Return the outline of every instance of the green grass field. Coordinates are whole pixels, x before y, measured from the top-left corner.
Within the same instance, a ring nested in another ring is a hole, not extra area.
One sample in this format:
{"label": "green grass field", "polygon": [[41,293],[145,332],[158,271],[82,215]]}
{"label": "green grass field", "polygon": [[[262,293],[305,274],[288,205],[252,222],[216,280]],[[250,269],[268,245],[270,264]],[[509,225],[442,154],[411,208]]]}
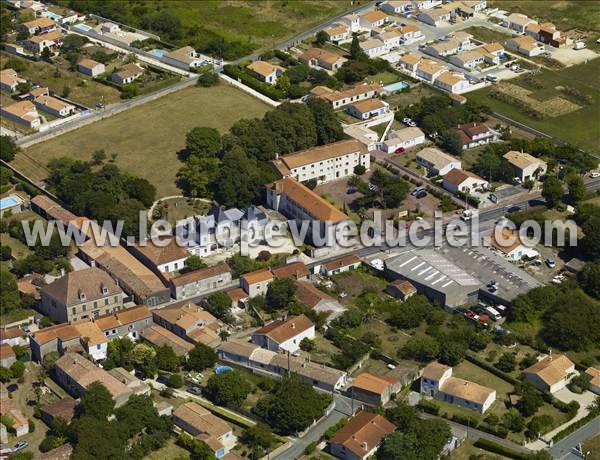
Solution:
{"label": "green grass field", "polygon": [[224,134],[234,122],[242,118],[262,117],[269,107],[258,100],[226,84],[211,88],[190,87],[158,99],[28,148],[16,157],[12,165],[35,180],[43,180],[48,172],[45,167],[50,159],[65,156],[81,160],[89,160],[95,150],[104,149],[109,159],[112,153],[118,154],[116,164],[125,170],[150,180],[157,187],[157,198],[181,193],[175,185],[176,174],[182,164],[177,157],[177,152],[184,147],[186,134],[191,128],[199,126],[214,127]]}
{"label": "green grass field", "polygon": [[[573,112],[555,117],[547,117],[541,120],[536,120],[529,117],[516,107],[488,96],[493,86],[466,94],[470,100],[488,105],[493,111],[509,117],[545,133],[594,152],[600,152],[598,141],[600,134],[600,124],[598,123],[600,111],[600,80],[596,77],[600,72],[600,59],[596,59],[587,63],[559,70],[544,70],[534,78],[543,84],[542,88],[534,89],[531,96],[542,101],[551,97],[564,95],[555,88],[561,86],[571,86],[585,94],[592,96],[594,102],[588,105],[580,104],[581,108]],[[523,77],[509,81],[531,90],[526,84]]]}
{"label": "green grass field", "polygon": [[503,33],[496,30],[485,27],[477,26],[467,28],[463,31],[469,33],[476,39],[487,43],[496,42],[503,42],[512,36],[508,33]]}

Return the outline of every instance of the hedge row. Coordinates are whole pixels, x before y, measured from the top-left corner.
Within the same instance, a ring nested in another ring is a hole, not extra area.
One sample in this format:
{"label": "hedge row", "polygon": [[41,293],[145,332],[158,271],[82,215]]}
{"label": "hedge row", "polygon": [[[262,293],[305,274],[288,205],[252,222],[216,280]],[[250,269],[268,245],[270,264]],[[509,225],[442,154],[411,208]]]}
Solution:
{"label": "hedge row", "polygon": [[223,72],[230,77],[240,81],[247,86],[274,100],[278,101],[285,98],[285,94],[280,90],[269,84],[260,81],[247,73],[238,67],[233,65],[225,65],[223,68]]}
{"label": "hedge row", "polygon": [[422,400],[418,403],[418,407],[425,412],[426,412],[433,415],[438,415],[440,410],[440,406],[434,402],[432,401],[426,400]]}
{"label": "hedge row", "polygon": [[519,384],[518,380],[500,370],[486,362],[481,360],[468,352],[465,357],[468,360],[498,377],[513,385]]}
{"label": "hedge row", "polygon": [[[591,412],[586,416],[579,420],[573,423],[566,428],[557,433],[552,439],[554,443],[564,438],[583,426],[594,419],[600,415],[600,411],[596,410]],[[600,418],[598,421],[600,422]]]}
{"label": "hedge row", "polygon": [[506,447],[492,441],[485,439],[481,438],[474,443],[475,447],[507,457],[519,460],[527,460],[529,457],[529,455]]}

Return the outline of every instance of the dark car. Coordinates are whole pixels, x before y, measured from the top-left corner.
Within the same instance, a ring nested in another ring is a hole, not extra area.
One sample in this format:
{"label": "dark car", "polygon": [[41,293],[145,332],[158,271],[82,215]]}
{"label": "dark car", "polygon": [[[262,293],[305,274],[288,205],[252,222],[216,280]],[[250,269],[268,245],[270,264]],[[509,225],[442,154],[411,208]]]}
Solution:
{"label": "dark car", "polygon": [[164,384],[166,385],[168,381],[169,377],[165,375],[159,375],[156,380],[159,383]]}
{"label": "dark car", "polygon": [[541,199],[533,199],[528,201],[528,205],[531,207],[539,206],[543,206],[545,205],[545,201]]}
{"label": "dark car", "polygon": [[17,384],[11,384],[6,387],[9,392],[13,392],[17,391],[19,387],[18,386]]}
{"label": "dark car", "polygon": [[520,211],[521,211],[521,207],[516,205],[509,207],[507,211],[509,212],[507,213],[516,213]]}
{"label": "dark car", "polygon": [[427,196],[427,192],[424,190],[422,190],[418,192],[417,193],[415,196],[418,200],[419,199],[423,198]]}
{"label": "dark car", "polygon": [[139,379],[140,380],[145,381],[147,378],[146,374],[143,371],[137,370],[135,372],[135,377]]}

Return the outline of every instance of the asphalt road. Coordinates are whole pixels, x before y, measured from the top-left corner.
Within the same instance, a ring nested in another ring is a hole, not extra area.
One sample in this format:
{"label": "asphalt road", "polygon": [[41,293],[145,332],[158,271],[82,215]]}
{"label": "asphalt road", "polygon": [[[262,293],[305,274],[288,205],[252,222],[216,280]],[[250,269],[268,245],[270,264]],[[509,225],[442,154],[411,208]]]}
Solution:
{"label": "asphalt road", "polygon": [[565,438],[555,444],[549,451],[555,459],[562,459],[573,460],[582,458],[576,451],[575,449],[579,444],[600,434],[600,417],[597,417]]}

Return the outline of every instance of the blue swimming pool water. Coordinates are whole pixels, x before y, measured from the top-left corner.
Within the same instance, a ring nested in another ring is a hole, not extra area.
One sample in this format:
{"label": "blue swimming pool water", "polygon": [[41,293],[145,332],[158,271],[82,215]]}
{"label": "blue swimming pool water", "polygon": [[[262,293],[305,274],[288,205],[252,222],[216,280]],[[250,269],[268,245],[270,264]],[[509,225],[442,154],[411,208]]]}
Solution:
{"label": "blue swimming pool water", "polygon": [[158,49],[154,49],[149,52],[155,56],[159,57],[163,57],[167,52],[166,50]]}
{"label": "blue swimming pool water", "polygon": [[409,84],[403,81],[401,81],[385,86],[384,89],[387,92],[394,92],[402,90],[410,86],[409,85]]}
{"label": "blue swimming pool water", "polygon": [[7,207],[12,207],[18,204],[16,200],[15,199],[11,197],[7,197],[0,200],[0,209],[9,208]]}
{"label": "blue swimming pool water", "polygon": [[89,31],[93,28],[85,24],[78,24],[74,26],[74,27],[83,31]]}
{"label": "blue swimming pool water", "polygon": [[46,13],[46,17],[47,17],[55,21],[62,19],[62,16],[48,11]]}
{"label": "blue swimming pool water", "polygon": [[219,367],[215,368],[215,373],[218,375],[234,370],[231,367],[227,366],[217,366]]}

